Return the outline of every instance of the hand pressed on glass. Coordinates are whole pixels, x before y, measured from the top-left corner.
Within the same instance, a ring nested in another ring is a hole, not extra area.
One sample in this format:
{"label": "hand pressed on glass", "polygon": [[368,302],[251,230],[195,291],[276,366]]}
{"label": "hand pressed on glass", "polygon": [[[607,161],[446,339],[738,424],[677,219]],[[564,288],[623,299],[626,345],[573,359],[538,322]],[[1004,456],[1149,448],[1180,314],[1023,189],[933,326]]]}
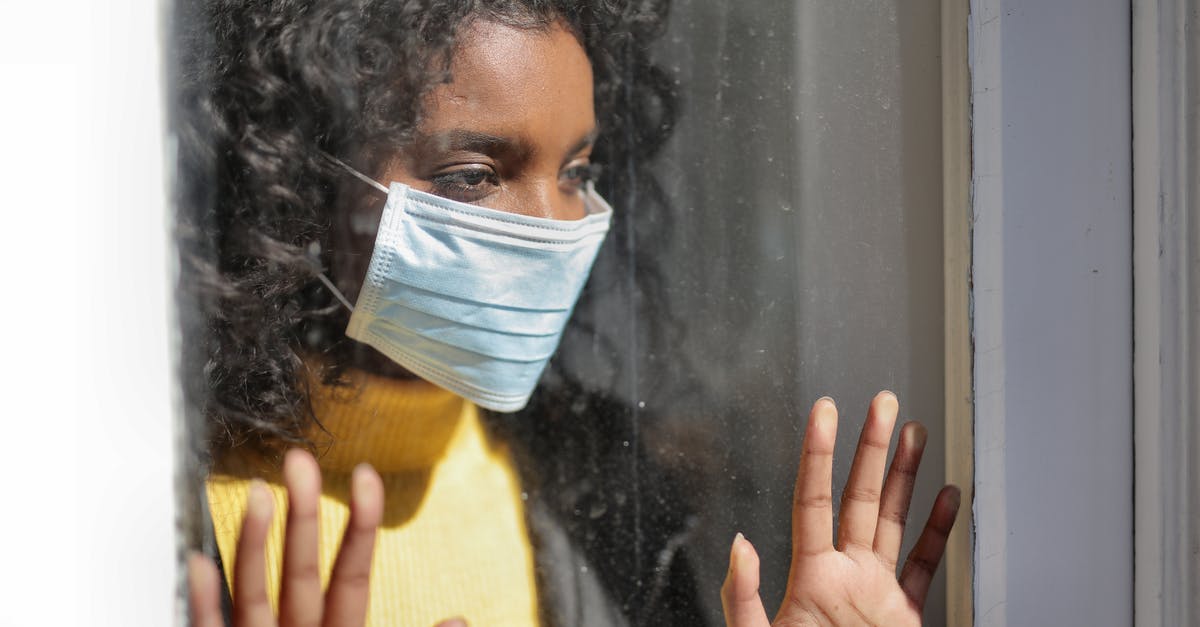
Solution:
{"label": "hand pressed on glass", "polygon": [[[367,609],[369,576],[377,529],[382,519],[384,491],[380,477],[371,467],[364,464],[355,469],[351,482],[351,514],[332,573],[328,590],[322,594],[318,563],[318,505],[321,488],[321,476],[316,460],[306,452],[292,449],[285,457],[283,472],[289,500],[278,621],[274,615],[267,594],[265,575],[265,544],[275,504],[266,486],[257,481],[251,485],[247,510],[238,542],[233,581],[233,627],[335,627],[356,627],[364,624]],[[203,555],[193,554],[188,563],[192,624],[196,627],[224,627],[220,606],[220,576],[214,563]],[[459,621],[446,621],[442,627],[464,624]]]}
{"label": "hand pressed on glass", "polygon": [[[811,412],[804,439],[793,504],[792,559],[786,595],[773,625],[919,625],[931,578],[940,560],[959,505],[959,489],[949,485],[942,489],[918,541],[897,579],[895,572],[916,473],[927,437],[922,426],[912,421],[902,427],[899,445],[885,482],[884,473],[890,439],[898,413],[896,396],[884,391],[873,398],[841,504],[836,548],[833,543],[832,466],[838,415],[834,403],[826,398],[817,401]],[[771,624],[759,595],[759,561],[753,546],[739,534],[732,545],[729,572],[722,590],[722,602],[729,627],[763,627]]]}

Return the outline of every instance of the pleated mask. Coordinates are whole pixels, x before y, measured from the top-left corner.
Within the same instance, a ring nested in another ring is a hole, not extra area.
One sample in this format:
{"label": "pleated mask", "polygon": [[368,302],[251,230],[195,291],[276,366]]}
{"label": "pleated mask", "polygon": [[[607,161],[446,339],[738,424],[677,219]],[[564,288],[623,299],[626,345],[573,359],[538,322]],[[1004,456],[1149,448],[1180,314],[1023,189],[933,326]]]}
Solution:
{"label": "pleated mask", "polygon": [[[421,192],[395,181],[388,188],[340,162],[349,172],[388,194],[367,274],[351,314],[346,336],[371,346],[410,372],[488,409],[509,413],[524,408],[557,345],[611,223],[612,210],[588,182],[584,190],[585,218],[568,221],[534,217],[480,207]],[[348,302],[325,276],[321,278],[349,306]]]}

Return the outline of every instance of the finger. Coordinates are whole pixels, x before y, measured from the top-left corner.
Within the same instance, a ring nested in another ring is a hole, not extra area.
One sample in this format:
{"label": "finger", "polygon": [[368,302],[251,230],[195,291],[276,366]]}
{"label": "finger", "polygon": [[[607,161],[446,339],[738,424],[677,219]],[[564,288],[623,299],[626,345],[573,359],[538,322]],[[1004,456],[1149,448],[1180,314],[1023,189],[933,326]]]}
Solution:
{"label": "finger", "polygon": [[759,559],[753,546],[738,532],[731,548],[729,572],[721,590],[722,604],[727,627],[768,627],[770,623],[759,595]]}
{"label": "finger", "polygon": [[274,499],[266,485],[261,480],[255,479],[250,483],[247,509],[237,547],[234,570],[233,613],[237,627],[270,627],[276,625],[266,589],[265,544],[274,508]]}
{"label": "finger", "polygon": [[224,627],[220,604],[219,574],[215,564],[211,559],[196,552],[188,554],[187,565],[191,626],[196,627]]}
{"label": "finger", "polygon": [[320,469],[312,455],[305,451],[294,449],[286,453],[283,465],[283,474],[288,493],[288,507],[278,622],[289,627],[315,627],[320,626],[323,600],[318,562],[318,512],[321,483]]}
{"label": "finger", "polygon": [[358,627],[364,624],[367,610],[370,571],[377,528],[381,522],[383,511],[383,485],[379,476],[368,464],[361,464],[353,470],[351,481],[351,514],[333,570],[326,601],[325,627]]}
{"label": "finger", "polygon": [[440,622],[434,627],[468,627],[468,623],[460,617],[449,619]]}
{"label": "finger", "polygon": [[838,418],[837,410],[831,398],[825,397],[816,402],[810,414],[804,438],[793,503],[793,566],[798,555],[809,555],[832,549],[832,465]]}
{"label": "finger", "polygon": [[885,391],[878,393],[872,401],[860,437],[848,480],[842,495],[838,532],[838,550],[844,550],[849,547],[869,549],[873,543],[879,514],[881,487],[883,482],[890,442],[898,411],[898,401],[893,393]]}
{"label": "finger", "polygon": [[929,518],[915,546],[907,559],[900,577],[900,584],[906,594],[919,610],[923,608],[931,580],[943,555],[948,536],[954,523],[960,501],[960,492],[956,486],[945,486],[938,494]]}
{"label": "finger", "polygon": [[916,422],[909,422],[902,427],[897,450],[888,473],[883,492],[874,543],[874,552],[894,572],[898,558],[915,483],[915,479],[927,439],[927,433],[924,427]]}

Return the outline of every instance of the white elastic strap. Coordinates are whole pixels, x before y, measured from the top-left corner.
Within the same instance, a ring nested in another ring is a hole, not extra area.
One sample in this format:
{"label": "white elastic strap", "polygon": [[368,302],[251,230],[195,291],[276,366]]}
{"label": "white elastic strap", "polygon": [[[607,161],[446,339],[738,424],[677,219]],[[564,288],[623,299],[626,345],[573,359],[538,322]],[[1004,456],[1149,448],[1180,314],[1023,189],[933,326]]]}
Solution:
{"label": "white elastic strap", "polygon": [[352,314],[354,311],[354,307],[343,294],[324,273],[319,273],[317,277]]}
{"label": "white elastic strap", "polygon": [[381,183],[369,177],[355,169],[336,157],[323,151],[319,151],[323,155],[330,160],[346,170],[351,174],[356,177],[379,190],[385,194],[389,194],[389,188]]}

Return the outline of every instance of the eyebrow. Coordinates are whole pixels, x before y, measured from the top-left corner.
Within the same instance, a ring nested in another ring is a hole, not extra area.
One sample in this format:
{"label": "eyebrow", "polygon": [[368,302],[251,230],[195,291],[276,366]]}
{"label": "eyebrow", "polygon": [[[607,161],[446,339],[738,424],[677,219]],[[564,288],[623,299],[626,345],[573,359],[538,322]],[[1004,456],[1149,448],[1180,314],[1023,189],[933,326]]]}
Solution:
{"label": "eyebrow", "polygon": [[432,148],[477,152],[489,155],[504,153],[515,153],[519,155],[525,155],[531,151],[529,146],[520,141],[480,132],[460,129],[455,129],[425,136],[420,138],[420,144]]}
{"label": "eyebrow", "polygon": [[[475,152],[488,155],[511,154],[521,158],[527,157],[533,152],[533,148],[523,140],[494,135],[477,131],[462,129],[453,129],[420,137],[417,144],[430,148]],[[595,127],[572,146],[564,159],[564,163],[577,153],[594,144],[599,134],[599,128]]]}
{"label": "eyebrow", "polygon": [[588,147],[594,145],[599,135],[600,130],[599,126],[595,126],[588,134],[583,137],[574,145],[569,150],[564,160],[564,164],[568,161],[576,154]]}

